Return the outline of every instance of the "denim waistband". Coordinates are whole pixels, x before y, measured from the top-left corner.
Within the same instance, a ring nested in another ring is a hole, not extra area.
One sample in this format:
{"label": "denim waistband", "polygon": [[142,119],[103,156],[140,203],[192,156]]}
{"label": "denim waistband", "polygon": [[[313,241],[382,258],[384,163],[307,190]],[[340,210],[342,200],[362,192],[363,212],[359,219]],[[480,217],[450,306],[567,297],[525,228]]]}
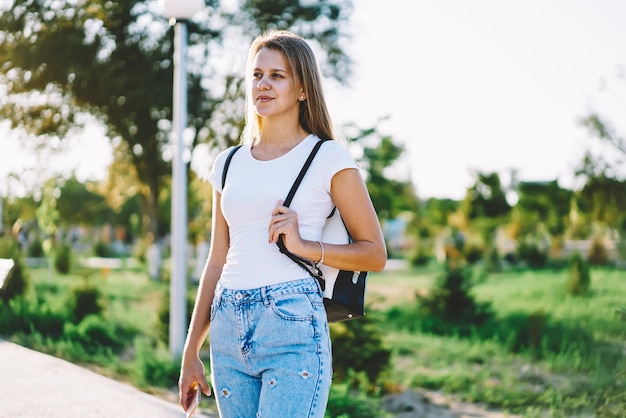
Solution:
{"label": "denim waistband", "polygon": [[274,297],[288,294],[303,293],[311,292],[316,293],[320,292],[320,287],[316,280],[311,277],[257,288],[249,289],[233,290],[224,288],[218,281],[215,292],[216,298],[219,297],[222,302],[242,303],[247,302],[263,302]]}

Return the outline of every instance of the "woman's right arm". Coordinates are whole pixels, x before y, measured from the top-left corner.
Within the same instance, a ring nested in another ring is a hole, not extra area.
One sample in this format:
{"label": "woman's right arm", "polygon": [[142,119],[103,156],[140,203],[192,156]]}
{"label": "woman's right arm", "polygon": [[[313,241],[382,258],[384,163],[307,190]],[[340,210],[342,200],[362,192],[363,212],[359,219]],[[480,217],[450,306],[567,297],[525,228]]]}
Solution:
{"label": "woman's right arm", "polygon": [[228,227],[221,210],[221,194],[214,189],[213,194],[212,215],[212,228],[210,250],[201,278],[184,348],[179,381],[179,393],[181,406],[186,410],[195,393],[196,384],[200,386],[203,393],[210,396],[210,388],[205,378],[204,367],[199,357],[199,353],[208,335],[210,324],[211,307],[217,282],[224,266],[229,245],[229,236]]}

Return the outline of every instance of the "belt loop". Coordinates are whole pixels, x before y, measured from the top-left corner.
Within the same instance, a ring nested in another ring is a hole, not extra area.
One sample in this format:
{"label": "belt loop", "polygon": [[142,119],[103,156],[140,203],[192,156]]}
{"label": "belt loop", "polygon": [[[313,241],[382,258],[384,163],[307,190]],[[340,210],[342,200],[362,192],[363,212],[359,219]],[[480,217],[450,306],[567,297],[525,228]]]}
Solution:
{"label": "belt loop", "polygon": [[269,299],[267,295],[267,287],[265,286],[266,287],[261,287],[260,290],[261,298],[265,307],[269,307],[270,303],[269,304]]}

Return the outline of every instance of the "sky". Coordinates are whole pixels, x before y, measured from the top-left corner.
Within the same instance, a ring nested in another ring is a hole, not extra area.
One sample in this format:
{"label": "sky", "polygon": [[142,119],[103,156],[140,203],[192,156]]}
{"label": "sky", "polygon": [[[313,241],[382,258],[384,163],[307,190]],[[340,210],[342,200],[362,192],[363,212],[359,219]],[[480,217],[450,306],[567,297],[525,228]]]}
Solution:
{"label": "sky", "polygon": [[[558,180],[562,187],[575,187],[573,172],[586,150],[596,142],[578,121],[591,112],[597,112],[611,121],[619,133],[626,135],[626,5],[623,0],[411,0],[354,0],[354,11],[348,30],[353,37],[344,47],[354,63],[350,86],[327,80],[325,87],[330,111],[336,125],[353,122],[362,127],[378,126],[381,133],[388,135],[408,150],[394,175],[405,176],[413,182],[420,198],[432,197],[461,199],[475,180],[473,172],[499,172],[506,184],[511,169],[517,170],[518,180],[533,181]],[[83,136],[90,137],[89,144],[77,141],[71,153],[49,162],[73,169],[80,179],[103,177],[110,162],[107,141],[97,127],[93,127]],[[0,123],[0,187],[7,172],[34,165],[34,156],[22,151]]]}
{"label": "sky", "polygon": [[352,89],[332,88],[329,99],[332,114],[368,126],[385,114],[390,117],[380,128],[408,149],[408,167],[419,196],[462,198],[475,178],[471,171],[499,172],[505,182],[511,168],[518,170],[518,179],[528,181],[558,180],[562,187],[575,187],[573,172],[588,147],[594,142],[578,120],[593,111],[609,118],[624,136],[626,128],[626,2],[619,0],[529,0],[519,1],[487,0],[387,1],[358,0],[355,7],[353,25],[354,84]]}

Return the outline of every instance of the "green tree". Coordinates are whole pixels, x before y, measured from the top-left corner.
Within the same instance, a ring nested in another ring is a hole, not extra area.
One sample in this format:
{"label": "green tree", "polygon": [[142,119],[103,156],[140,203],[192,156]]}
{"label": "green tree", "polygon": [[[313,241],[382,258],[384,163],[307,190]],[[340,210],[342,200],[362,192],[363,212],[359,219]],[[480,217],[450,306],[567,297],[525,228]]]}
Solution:
{"label": "green tree", "polygon": [[[11,120],[12,126],[41,138],[64,138],[85,123],[85,114],[92,115],[105,126],[108,136],[126,144],[139,181],[144,213],[149,221],[146,228],[156,236],[160,235],[158,218],[159,197],[171,170],[167,160],[169,120],[172,114],[173,52],[173,31],[165,18],[155,11],[155,1],[122,0],[114,2],[99,0],[11,0],[0,5],[0,83],[4,84],[0,102],[0,118]],[[269,27],[290,28],[315,41],[328,53],[323,63],[326,74],[341,80],[349,74],[349,61],[340,48],[341,22],[347,19],[351,3],[326,0],[302,3],[296,0],[248,0],[234,13],[223,10],[217,0],[206,0],[206,14],[197,22],[190,23],[189,49],[189,125],[195,131],[194,143],[205,141],[228,143],[238,138],[244,112],[228,104],[241,103],[241,75],[223,74],[214,66],[206,64],[209,58],[218,64],[224,57],[223,34],[240,33],[243,42]]]}
{"label": "green tree", "polygon": [[626,258],[626,174],[623,169],[626,164],[626,139],[618,134],[608,121],[596,114],[592,114],[582,120],[582,124],[596,137],[609,147],[609,151],[602,155],[598,155],[588,151],[576,172],[577,175],[585,180],[584,186],[577,194],[577,207],[582,213],[587,214],[590,220],[595,223],[618,233],[622,256]]}
{"label": "green tree", "polygon": [[56,202],[56,208],[59,214],[59,223],[66,225],[74,225],[78,224],[87,225],[100,225],[110,221],[112,215],[112,211],[108,206],[104,197],[96,191],[96,184],[92,182],[82,183],[73,176],[68,179],[64,180],[60,188],[60,194]]}
{"label": "green tree", "polygon": [[519,198],[514,210],[519,213],[519,219],[522,224],[521,229],[526,231],[535,230],[537,225],[543,224],[552,235],[562,235],[565,231],[568,221],[573,193],[571,190],[561,188],[556,180],[545,182],[520,182],[517,189]]}
{"label": "green tree", "polygon": [[467,189],[466,196],[462,204],[463,211],[469,219],[474,219],[483,217],[492,218],[497,218],[505,216],[509,214],[511,208],[506,199],[506,195],[501,183],[499,175],[495,172],[489,173],[483,173],[475,172],[476,180],[474,185]]}
{"label": "green tree", "polygon": [[[363,129],[357,128],[357,133],[350,137],[349,141],[362,146],[363,154],[360,162],[365,175],[368,190],[373,204],[381,220],[392,219],[402,212],[411,212],[417,216],[419,208],[418,201],[413,184],[410,180],[400,180],[390,175],[397,166],[395,164],[405,152],[404,146],[395,143],[392,137],[380,134],[376,127]],[[356,128],[352,126],[348,128]]]}

